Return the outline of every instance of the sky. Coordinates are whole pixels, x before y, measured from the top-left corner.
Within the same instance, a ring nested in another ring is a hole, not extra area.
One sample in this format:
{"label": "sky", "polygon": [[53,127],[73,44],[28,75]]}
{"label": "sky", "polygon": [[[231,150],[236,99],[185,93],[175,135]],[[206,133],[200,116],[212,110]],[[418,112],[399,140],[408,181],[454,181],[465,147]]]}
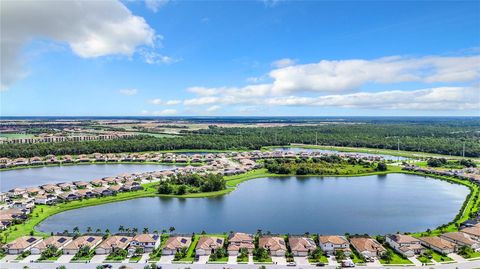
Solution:
{"label": "sky", "polygon": [[0,116],[394,116],[480,116],[480,1],[473,1],[185,1],[150,0],[144,1],[118,1],[114,0],[92,1],[24,1],[2,0],[0,5],[1,35],[1,73]]}

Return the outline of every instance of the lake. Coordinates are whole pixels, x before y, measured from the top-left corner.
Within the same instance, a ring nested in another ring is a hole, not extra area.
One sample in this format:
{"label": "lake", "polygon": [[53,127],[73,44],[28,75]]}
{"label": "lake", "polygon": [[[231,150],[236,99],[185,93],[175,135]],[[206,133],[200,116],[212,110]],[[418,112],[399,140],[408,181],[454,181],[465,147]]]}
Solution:
{"label": "lake", "polygon": [[356,152],[343,152],[335,150],[329,150],[321,149],[309,148],[289,147],[280,147],[278,148],[273,148],[274,151],[289,151],[297,153],[302,152],[309,152],[307,153],[314,152],[335,153],[347,153],[356,154],[362,156],[380,156],[384,158],[385,160],[389,160],[398,161],[406,160],[409,158],[398,156],[389,155],[383,154],[375,154]]}
{"label": "lake", "polygon": [[77,180],[82,180],[89,181],[95,179],[112,176],[114,176],[125,173],[136,173],[174,169],[176,167],[172,165],[140,164],[84,164],[80,165],[53,166],[33,168],[27,168],[12,170],[0,171],[0,191],[4,192],[17,187],[32,187],[50,183],[71,182]]}
{"label": "lake", "polygon": [[451,221],[459,211],[469,191],[467,187],[431,178],[404,174],[390,174],[381,176],[345,177],[319,177],[299,178],[295,177],[269,178],[258,178],[241,184],[238,189],[228,195],[212,198],[143,198],[62,212],[47,219],[36,228],[43,232],[60,232],[77,226],[85,231],[86,227],[109,229],[113,232],[121,225],[128,227],[136,227],[141,231],[146,226],[152,231],[166,229],[173,225],[179,233],[199,232],[204,231],[212,233],[235,231],[254,232],[260,229],[277,233],[302,233],[306,232],[328,234],[360,233],[381,234],[399,232],[416,232],[434,228]]}

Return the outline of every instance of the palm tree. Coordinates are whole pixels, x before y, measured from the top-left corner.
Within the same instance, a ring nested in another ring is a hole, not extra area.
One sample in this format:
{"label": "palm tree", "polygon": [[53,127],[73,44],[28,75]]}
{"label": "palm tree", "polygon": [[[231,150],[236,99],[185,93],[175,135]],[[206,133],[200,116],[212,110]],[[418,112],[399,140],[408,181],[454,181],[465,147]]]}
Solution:
{"label": "palm tree", "polygon": [[119,232],[121,233],[125,231],[125,229],[123,225],[120,225],[118,229]]}
{"label": "palm tree", "polygon": [[73,232],[77,234],[81,231],[80,230],[78,226],[76,226],[73,228]]}
{"label": "palm tree", "polygon": [[90,227],[87,227],[87,231],[86,229],[87,233],[91,233],[92,231],[92,227],[88,226]]}
{"label": "palm tree", "polygon": [[105,233],[108,234],[110,234],[110,230],[107,228],[106,230],[105,228]]}
{"label": "palm tree", "polygon": [[149,230],[146,226],[143,230],[144,235],[145,234],[149,233]]}
{"label": "palm tree", "polygon": [[138,233],[138,227],[137,229],[136,227],[132,229],[133,233],[136,233],[134,234]]}
{"label": "palm tree", "polygon": [[174,233],[172,232],[175,231],[175,227],[171,226],[169,229],[170,233]]}
{"label": "palm tree", "polygon": [[157,229],[156,228],[153,232],[154,234],[158,234],[159,233]]}
{"label": "palm tree", "polygon": [[164,234],[168,231],[166,229],[162,229],[162,234]]}
{"label": "palm tree", "polygon": [[99,228],[97,228],[96,231],[97,235],[99,233],[101,233],[101,229]]}

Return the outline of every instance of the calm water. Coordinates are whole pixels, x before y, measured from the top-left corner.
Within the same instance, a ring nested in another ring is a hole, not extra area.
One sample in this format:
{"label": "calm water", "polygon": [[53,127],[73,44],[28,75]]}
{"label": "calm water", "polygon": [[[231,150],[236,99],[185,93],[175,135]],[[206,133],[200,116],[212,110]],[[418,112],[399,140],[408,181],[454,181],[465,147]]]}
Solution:
{"label": "calm water", "polygon": [[42,185],[48,183],[52,183],[69,182],[77,180],[91,180],[110,176],[114,176],[125,173],[136,173],[153,171],[174,169],[176,166],[172,166],[149,164],[85,164],[83,165],[59,166],[55,166],[35,168],[28,168],[15,170],[1,171],[0,174],[0,191],[7,191],[16,187],[29,187]]}
{"label": "calm water", "polygon": [[421,231],[447,223],[455,217],[469,191],[467,187],[429,178],[414,175],[390,174],[385,176],[305,178],[288,177],[282,178],[259,178],[241,184],[236,191],[224,196],[213,198],[182,199],[174,198],[144,198],[80,209],[64,212],[47,219],[37,227],[40,231],[49,232],[72,230],[74,226],[117,230],[120,224],[126,227],[136,227],[140,230],[148,226],[151,231],[165,229],[173,225],[177,232],[227,232],[231,230],[237,231],[254,232],[258,229],[281,233],[292,233],[317,232],[326,234],[361,233],[381,234],[400,231]]}
{"label": "calm water", "polygon": [[[279,148],[275,148],[272,150],[277,151],[289,151],[297,153],[302,152],[316,152],[335,153],[349,153],[347,152],[342,152],[335,150],[330,150],[318,149],[308,148],[288,147],[281,147]],[[396,161],[407,160],[408,158],[397,156],[381,154],[374,154],[364,153],[350,152],[350,153],[359,155],[368,156],[380,156],[384,158],[386,160],[391,160]]]}

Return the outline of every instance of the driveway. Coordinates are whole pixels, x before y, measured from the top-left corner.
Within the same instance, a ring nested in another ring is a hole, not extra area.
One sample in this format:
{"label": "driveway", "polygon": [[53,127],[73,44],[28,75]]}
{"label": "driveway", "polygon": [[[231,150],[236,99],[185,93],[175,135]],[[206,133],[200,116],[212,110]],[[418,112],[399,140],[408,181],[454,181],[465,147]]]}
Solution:
{"label": "driveway", "polygon": [[33,261],[35,261],[39,259],[41,255],[31,255],[27,256],[23,261],[22,259],[21,263],[29,263]]}
{"label": "driveway", "polygon": [[142,256],[138,263],[146,263],[149,258],[150,253],[145,253],[143,254],[142,255]]}
{"label": "driveway", "polygon": [[334,267],[338,266],[338,262],[336,260],[334,256],[329,256],[328,259],[328,264],[331,266],[336,266]]}
{"label": "driveway", "polygon": [[422,266],[422,263],[414,257],[409,257],[408,259],[416,266]]}
{"label": "driveway", "polygon": [[227,264],[237,264],[237,256],[233,255],[229,255]]}
{"label": "driveway", "polygon": [[1,262],[5,262],[15,260],[18,255],[7,255],[1,260],[0,261]]}
{"label": "driveway", "polygon": [[199,257],[198,261],[194,262],[196,264],[206,264],[208,262],[209,258],[210,255],[202,255],[204,256],[199,256]]}
{"label": "driveway", "polygon": [[372,262],[367,262],[367,266],[372,267],[381,267],[383,266],[378,259],[374,259],[374,261]]}
{"label": "driveway", "polygon": [[254,264],[253,257],[253,255],[249,254],[248,259],[248,264]]}
{"label": "driveway", "polygon": [[449,257],[453,259],[454,261],[459,262],[465,262],[466,260],[466,259],[455,253],[451,253],[447,255]]}
{"label": "driveway", "polygon": [[56,263],[69,263],[70,261],[74,256],[75,255],[63,255],[59,257],[55,262]]}
{"label": "driveway", "polygon": [[275,264],[281,265],[285,265],[287,264],[286,259],[284,256],[272,256],[272,262]]}
{"label": "driveway", "polygon": [[173,255],[162,255],[159,261],[159,263],[166,264],[171,264],[175,256]]}
{"label": "driveway", "polygon": [[93,263],[103,263],[103,262],[106,258],[109,255],[94,255],[91,260],[90,262]]}
{"label": "driveway", "polygon": [[308,261],[308,257],[304,256],[306,257],[294,257],[294,260],[298,266],[305,265],[309,265],[310,263]]}

